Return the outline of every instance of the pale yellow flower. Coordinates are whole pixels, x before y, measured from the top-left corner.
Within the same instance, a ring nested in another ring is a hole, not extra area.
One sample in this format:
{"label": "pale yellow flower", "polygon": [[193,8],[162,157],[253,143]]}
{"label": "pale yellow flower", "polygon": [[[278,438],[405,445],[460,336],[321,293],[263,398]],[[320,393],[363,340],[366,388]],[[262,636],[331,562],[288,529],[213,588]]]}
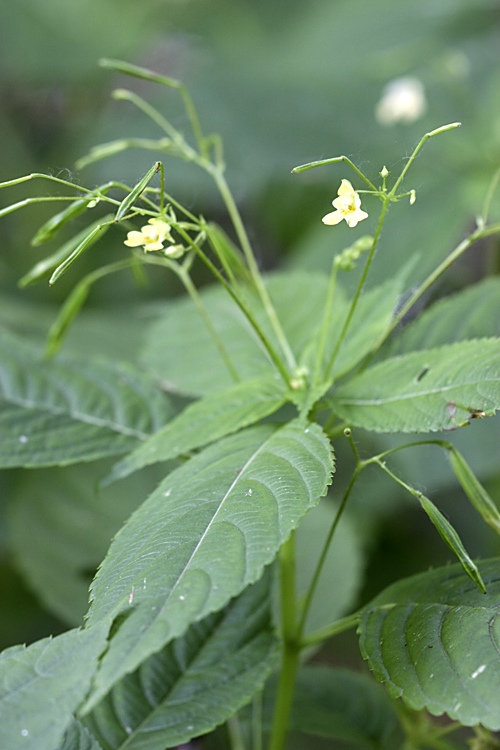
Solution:
{"label": "pale yellow flower", "polygon": [[148,220],[148,225],[143,226],[140,231],[130,231],[127,235],[127,240],[124,241],[124,244],[130,247],[138,247],[142,245],[145,251],[155,251],[163,249],[163,242],[167,240],[172,243],[173,241],[170,233],[171,227],[168,223],[160,219],[153,218]]}
{"label": "pale yellow flower", "polygon": [[350,227],[355,227],[358,222],[367,218],[368,214],[361,209],[361,202],[360,198],[348,180],[343,179],[338,190],[338,197],[331,203],[337,210],[324,216],[322,222],[328,225],[335,225],[339,223],[344,219]]}

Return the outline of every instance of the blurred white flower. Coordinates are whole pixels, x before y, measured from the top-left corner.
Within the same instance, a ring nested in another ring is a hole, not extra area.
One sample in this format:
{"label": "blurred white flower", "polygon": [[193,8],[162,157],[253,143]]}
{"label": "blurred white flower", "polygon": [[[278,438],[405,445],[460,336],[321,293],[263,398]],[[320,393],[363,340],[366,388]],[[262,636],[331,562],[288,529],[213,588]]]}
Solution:
{"label": "blurred white flower", "polygon": [[389,82],[383,90],[381,98],[375,107],[375,115],[380,125],[391,126],[401,122],[410,123],[420,118],[426,112],[427,104],[424,86],[419,79],[412,77],[401,77]]}

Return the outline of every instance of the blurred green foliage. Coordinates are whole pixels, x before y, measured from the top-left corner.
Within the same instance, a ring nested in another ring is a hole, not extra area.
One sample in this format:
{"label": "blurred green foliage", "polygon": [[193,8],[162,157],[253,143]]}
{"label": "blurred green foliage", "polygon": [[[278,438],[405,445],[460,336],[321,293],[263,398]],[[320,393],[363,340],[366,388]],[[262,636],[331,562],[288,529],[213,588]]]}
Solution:
{"label": "blurred green foliage", "polygon": [[[228,173],[263,268],[285,267],[329,271],[332,255],[353,241],[346,225],[333,230],[320,224],[343,177],[353,178],[340,164],[293,176],[290,169],[305,162],[346,153],[374,180],[384,165],[396,173],[423,133],[448,122],[462,121],[462,128],[426,145],[404,187],[417,189],[417,203],[392,206],[369,283],[378,283],[417,255],[409,286],[417,284],[473,226],[500,158],[500,8],[495,0],[309,0],[141,0],[20,0],[0,3],[0,182],[34,171],[45,171],[90,186],[115,178],[133,185],[149,167],[156,155],[133,150],[75,173],[74,162],[95,144],[124,136],[158,137],[154,127],[127,103],[109,99],[112,88],[125,86],[148,98],[181,129],[189,127],[176,93],[99,69],[99,57],[119,57],[182,80],[192,93],[206,131],[219,131],[224,141]],[[448,558],[429,524],[399,489],[377,474],[357,489],[353,511],[369,541],[371,576],[361,596],[365,600],[387,584],[399,566],[398,578]],[[121,258],[121,237],[110,233],[53,290],[44,284],[16,292],[16,281],[40,258],[40,250],[28,242],[50,213],[40,204],[7,216],[0,224],[0,324],[36,339],[43,339],[60,304],[81,274],[94,268],[93,253],[105,252],[110,261]],[[94,290],[67,343],[68,350],[114,352],[120,359],[133,359],[142,341],[142,328],[158,300],[180,292],[173,278],[149,272],[149,288],[137,288],[131,275],[123,274],[104,280]],[[500,551],[492,532],[475,520],[441,453],[422,447],[421,452],[398,454],[398,469],[453,515],[459,532],[473,555],[485,557]],[[0,533],[0,590],[4,612],[0,634],[2,648],[20,639],[33,640],[57,629],[52,618],[58,607],[46,601],[50,614],[32,599],[14,569],[11,537]],[[27,546],[33,508],[56,502],[67,485],[66,469],[36,471],[27,481],[26,472],[8,471],[0,475],[0,510]],[[455,440],[496,499],[500,501],[499,417],[461,431]],[[428,108],[418,121],[386,127],[377,122],[375,108],[387,83],[402,76],[417,77],[425,87]],[[166,159],[166,188],[194,210],[226,223],[209,181],[194,167]],[[496,238],[475,247],[445,276],[433,298],[500,272],[500,247]],[[25,185],[0,194],[0,208],[26,196]],[[96,497],[93,477],[80,487],[92,508]],[[131,508],[113,509],[109,536]],[[500,193],[491,200],[490,219],[500,221]],[[29,195],[48,195],[48,184],[30,183]],[[100,555],[92,549],[83,574],[89,576]],[[105,314],[113,335],[102,333],[98,322]],[[98,539],[95,547],[105,552],[106,539]],[[385,448],[388,440],[379,438],[376,449]],[[81,611],[81,596],[75,604],[75,614]]]}

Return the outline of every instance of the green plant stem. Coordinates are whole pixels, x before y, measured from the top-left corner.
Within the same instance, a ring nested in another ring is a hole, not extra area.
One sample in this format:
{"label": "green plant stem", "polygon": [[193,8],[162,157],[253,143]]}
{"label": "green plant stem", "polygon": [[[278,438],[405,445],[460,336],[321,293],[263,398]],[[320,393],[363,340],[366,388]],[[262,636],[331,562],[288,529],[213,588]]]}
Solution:
{"label": "green plant stem", "polygon": [[326,640],[354,627],[358,625],[362,614],[358,612],[341,619],[322,629],[303,638],[301,642],[301,647],[306,648],[310,646],[321,644]]}
{"label": "green plant stem", "polygon": [[207,256],[193,241],[189,235],[180,226],[176,227],[179,234],[185,241],[196,253],[217,279],[229,293],[250,323],[267,351],[271,360],[281,375],[285,383],[289,385],[289,374],[286,367],[270,342],[259,324],[255,318],[244,298],[239,295],[237,290],[233,289]]}
{"label": "green plant stem", "polygon": [[245,750],[245,746],[242,735],[240,723],[238,719],[237,715],[230,717],[227,721],[227,727],[231,746],[232,750]]}
{"label": "green plant stem", "polygon": [[339,523],[356,480],[363,466],[358,464],[353,474],[339,506],[328,535],[326,539],[308,590],[303,605],[297,630],[297,637],[301,642],[308,614],[319,580],[330,546]]}
{"label": "green plant stem", "polygon": [[343,155],[341,156],[313,162],[298,166],[292,169],[292,173],[298,173],[318,167],[340,162],[345,162],[359,175],[370,188],[377,193],[380,193],[373,184],[356,166],[348,157]]}
{"label": "green plant stem", "polygon": [[35,203],[48,202],[61,201],[65,201],[74,202],[75,198],[74,196],[66,196],[64,197],[38,197],[28,198],[13,204],[5,208],[0,210],[0,217],[7,215],[19,209],[30,205]]}
{"label": "green plant stem", "polygon": [[292,372],[296,367],[296,360],[278,318],[258,268],[252,248],[242,220],[234,199],[221,170],[210,162],[206,166],[207,171],[212,175],[229,214],[248,265],[252,278],[274,331],[279,342],[289,368]]}
{"label": "green plant stem", "polygon": [[371,265],[387,210],[390,201],[388,197],[384,195],[382,208],[370,251],[367,259],[359,282],[338,340],[333,351],[325,372],[325,377],[327,380],[331,373],[339,351],[344,340],[355,311]]}
{"label": "green plant stem", "polygon": [[261,692],[255,696],[252,701],[252,750],[262,750],[263,745],[262,744],[262,692]]}
{"label": "green plant stem", "polygon": [[489,210],[492,198],[500,178],[500,168],[498,168],[494,174],[489,187],[483,206],[481,214],[481,229],[486,223],[488,218]]}
{"label": "green plant stem", "polygon": [[211,319],[189,274],[182,266],[178,265],[175,271],[181,280],[192,299],[224,362],[232,379],[236,383],[242,381],[226,349],[223,342],[213,324]]}
{"label": "green plant stem", "polygon": [[285,743],[292,708],[296,677],[300,655],[300,647],[297,640],[296,625],[295,555],[295,534],[293,531],[290,539],[282,545],[279,556],[281,614],[283,645],[282,664],[278,686],[269,750],[283,750]]}
{"label": "green plant stem", "polygon": [[39,178],[62,184],[79,192],[89,193],[87,194],[94,196],[95,191],[87,189],[65,180],[41,173],[32,173],[25,176],[1,183],[0,184],[0,188],[13,186],[28,181]]}
{"label": "green plant stem", "polygon": [[425,134],[420,140],[401,173],[389,194],[390,198],[394,196],[399,186],[403,180],[411,165],[421,148],[428,139],[436,135],[461,126],[461,123],[455,122],[438,128]]}
{"label": "green plant stem", "polygon": [[382,335],[373,348],[363,364],[363,370],[378,350],[412,307],[438,278],[472,245],[475,241],[494,234],[500,233],[500,223],[498,223],[475,231],[467,238],[462,241],[425,280],[416,291],[403,306]]}
{"label": "green plant stem", "polygon": [[335,258],[333,259],[329,284],[325,306],[316,359],[313,377],[313,385],[317,384],[320,374],[325,348],[330,318],[336,283],[338,267]]}
{"label": "green plant stem", "polygon": [[191,297],[210,335],[226,366],[230,375],[234,382],[240,382],[241,379],[208,313],[195,286],[192,281],[187,268],[176,263],[170,259],[154,255],[145,255],[140,257],[140,261],[150,264],[157,265],[168,268],[176,274],[183,284],[186,290]]}

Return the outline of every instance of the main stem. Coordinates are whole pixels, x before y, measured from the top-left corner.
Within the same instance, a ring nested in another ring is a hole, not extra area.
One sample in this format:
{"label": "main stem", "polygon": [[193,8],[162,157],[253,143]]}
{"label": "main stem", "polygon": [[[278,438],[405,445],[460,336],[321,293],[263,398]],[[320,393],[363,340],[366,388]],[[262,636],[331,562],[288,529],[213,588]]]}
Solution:
{"label": "main stem", "polygon": [[295,542],[294,531],[289,539],[280,549],[280,579],[281,613],[283,645],[282,663],[276,700],[269,750],[283,750],[285,744],[292,707],[296,676],[299,663],[300,649],[296,635],[296,603],[295,580]]}

